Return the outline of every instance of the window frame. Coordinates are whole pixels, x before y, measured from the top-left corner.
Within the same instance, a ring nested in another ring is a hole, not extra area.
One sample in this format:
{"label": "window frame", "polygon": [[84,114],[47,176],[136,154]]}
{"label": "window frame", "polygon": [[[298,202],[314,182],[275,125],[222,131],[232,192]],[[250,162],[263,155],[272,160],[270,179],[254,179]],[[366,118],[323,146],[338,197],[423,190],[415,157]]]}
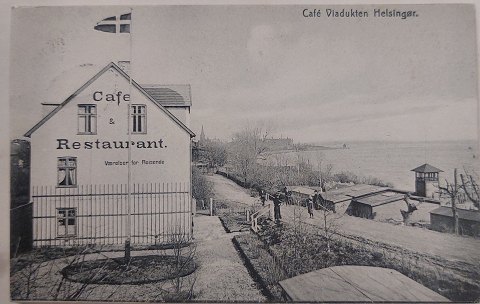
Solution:
{"label": "window frame", "polygon": [[[144,104],[131,104],[130,108],[129,123],[128,127],[131,134],[147,134],[147,106]],[[134,117],[138,117],[143,118],[143,122],[142,129],[141,131],[134,131]],[[144,113],[134,113],[134,107],[141,107],[144,109]]]}
{"label": "window frame", "polygon": [[[67,238],[76,237],[78,233],[77,228],[78,227],[77,222],[78,224],[77,208],[75,207],[57,207],[56,210],[56,234],[57,238]],[[60,234],[60,230],[59,227],[62,226],[59,221],[63,218],[64,222],[63,226],[65,226],[64,234]],[[69,233],[68,227],[71,226],[75,227],[73,229],[73,233]],[[70,218],[74,220],[74,224],[70,225],[69,222]],[[60,217],[60,211],[64,211],[64,216]],[[73,211],[74,215],[73,216],[69,214],[69,211]]]}
{"label": "window frame", "polygon": [[[63,156],[61,157],[57,157],[57,187],[60,188],[76,188],[78,184],[77,179],[77,174],[78,164],[77,157],[69,156]],[[60,185],[60,169],[65,169],[65,178],[72,168],[74,169],[74,182],[70,185]],[[65,159],[66,166],[60,167],[59,163],[62,159]],[[68,165],[71,160],[74,160],[75,164],[75,166],[70,166]]]}
{"label": "window frame", "polygon": [[[97,133],[97,105],[95,104],[78,104],[77,119],[77,134],[80,135],[96,135]],[[81,117],[85,117],[85,119],[90,116],[90,125],[89,125],[91,130],[94,129],[94,131],[86,131],[82,132],[80,129],[80,119]],[[80,110],[83,106],[86,110],[86,108],[89,107],[94,109],[94,113],[87,113],[85,109],[85,113],[80,113]],[[93,124],[92,121],[92,117],[93,119]]]}

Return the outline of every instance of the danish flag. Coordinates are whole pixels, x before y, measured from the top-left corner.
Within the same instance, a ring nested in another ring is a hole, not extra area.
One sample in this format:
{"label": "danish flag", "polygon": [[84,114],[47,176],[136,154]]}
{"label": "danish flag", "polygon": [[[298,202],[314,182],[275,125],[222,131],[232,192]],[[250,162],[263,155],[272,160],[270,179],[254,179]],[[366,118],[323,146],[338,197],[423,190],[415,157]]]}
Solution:
{"label": "danish flag", "polygon": [[122,14],[106,18],[97,23],[94,27],[94,29],[100,31],[110,33],[130,33],[131,17],[131,12],[126,14]]}

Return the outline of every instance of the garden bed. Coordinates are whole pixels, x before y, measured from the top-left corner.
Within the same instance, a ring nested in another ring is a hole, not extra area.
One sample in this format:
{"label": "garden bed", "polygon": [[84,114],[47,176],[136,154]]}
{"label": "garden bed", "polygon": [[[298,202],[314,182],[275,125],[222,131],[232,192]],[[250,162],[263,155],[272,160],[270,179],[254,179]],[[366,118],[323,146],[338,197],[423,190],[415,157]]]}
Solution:
{"label": "garden bed", "polygon": [[65,267],[61,272],[64,277],[70,281],[91,284],[114,284],[118,285],[125,284],[143,284],[167,280],[176,278],[186,276],[194,272],[197,266],[192,259],[187,259],[181,256],[177,257],[172,255],[150,255],[148,256],[140,256],[132,257],[129,263],[125,265],[123,257],[118,258],[84,261]]}
{"label": "garden bed", "polygon": [[215,201],[215,213],[219,218],[224,228],[227,233],[236,232],[247,231],[250,229],[250,225],[246,219],[246,210],[250,209],[253,214],[254,210],[252,208],[245,204],[226,200],[222,201]]}
{"label": "garden bed", "polygon": [[242,234],[234,237],[232,241],[239,252],[244,262],[252,277],[261,288],[264,295],[271,301],[277,302],[284,301],[282,294],[282,289],[278,282],[287,278],[284,270],[280,268],[273,258],[266,249],[264,243],[258,239],[258,237],[252,234]]}
{"label": "garden bed", "polygon": [[226,213],[219,215],[219,218],[224,228],[227,233],[235,232],[248,231],[250,228],[250,224],[246,221],[244,213],[237,212],[233,212],[231,213]]}
{"label": "garden bed", "polygon": [[330,250],[328,250],[327,240],[319,230],[313,230],[308,224],[301,227],[284,224],[280,225],[265,225],[259,235],[261,239],[279,264],[286,272],[289,277],[332,266],[347,265],[357,265],[389,268],[394,269],[425,286],[454,301],[474,301],[480,298],[480,276],[478,271],[474,271],[466,265],[456,264],[451,268],[441,267],[450,263],[446,261],[442,262],[432,257],[428,257],[405,250],[357,240],[350,240],[343,237],[337,236],[330,239]]}

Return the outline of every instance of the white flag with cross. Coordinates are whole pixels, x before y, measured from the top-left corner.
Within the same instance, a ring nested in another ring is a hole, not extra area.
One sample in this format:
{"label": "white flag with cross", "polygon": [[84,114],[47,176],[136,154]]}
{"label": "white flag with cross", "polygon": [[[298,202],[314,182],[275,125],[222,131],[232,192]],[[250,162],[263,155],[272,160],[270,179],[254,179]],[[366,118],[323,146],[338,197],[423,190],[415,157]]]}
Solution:
{"label": "white flag with cross", "polygon": [[131,12],[126,14],[121,14],[114,16],[109,17],[102,20],[95,25],[94,28],[96,30],[109,33],[130,33],[131,17]]}

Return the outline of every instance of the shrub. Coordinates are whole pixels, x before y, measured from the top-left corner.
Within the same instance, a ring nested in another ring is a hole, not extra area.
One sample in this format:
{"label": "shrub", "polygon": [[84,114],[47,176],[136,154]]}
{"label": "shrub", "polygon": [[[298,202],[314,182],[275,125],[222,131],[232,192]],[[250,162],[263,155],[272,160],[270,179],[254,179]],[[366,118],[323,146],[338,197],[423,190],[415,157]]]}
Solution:
{"label": "shrub", "polygon": [[192,173],[192,186],[193,196],[198,200],[207,200],[212,196],[213,190],[212,192],[213,187],[212,183],[208,181],[198,168],[194,167],[193,166]]}

